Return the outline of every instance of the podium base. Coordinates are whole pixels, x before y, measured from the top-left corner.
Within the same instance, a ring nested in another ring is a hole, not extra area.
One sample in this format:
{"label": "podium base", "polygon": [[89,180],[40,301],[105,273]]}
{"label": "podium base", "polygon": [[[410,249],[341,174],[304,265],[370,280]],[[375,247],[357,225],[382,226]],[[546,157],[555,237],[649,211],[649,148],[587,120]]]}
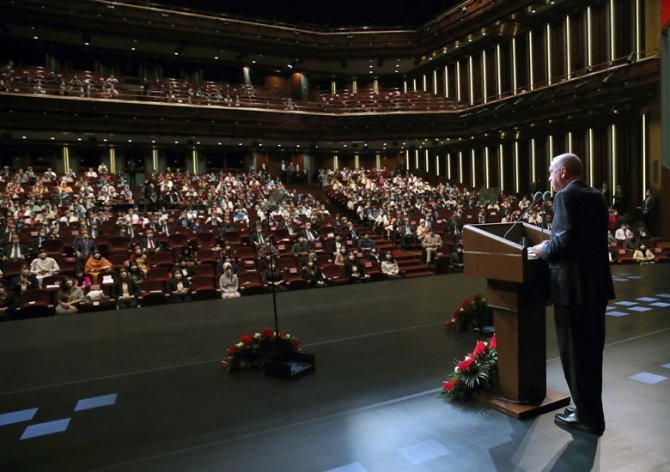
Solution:
{"label": "podium base", "polygon": [[525,419],[558,409],[570,405],[570,397],[562,393],[550,390],[547,390],[545,398],[541,402],[531,403],[515,403],[483,393],[476,396],[477,400],[501,412],[518,419]]}

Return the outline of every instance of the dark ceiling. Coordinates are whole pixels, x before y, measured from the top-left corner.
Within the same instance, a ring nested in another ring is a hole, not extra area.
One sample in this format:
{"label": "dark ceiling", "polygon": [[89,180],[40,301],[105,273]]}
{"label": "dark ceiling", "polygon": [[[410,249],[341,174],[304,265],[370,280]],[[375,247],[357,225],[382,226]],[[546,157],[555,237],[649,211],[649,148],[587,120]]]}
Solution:
{"label": "dark ceiling", "polygon": [[372,0],[339,0],[334,2],[307,0],[290,0],[284,3],[285,9],[278,8],[279,3],[271,2],[218,0],[161,0],[150,3],[209,12],[221,13],[233,16],[239,16],[300,25],[317,25],[323,27],[372,26],[417,27],[426,23],[451,7],[462,2],[455,0],[423,0],[416,3]]}

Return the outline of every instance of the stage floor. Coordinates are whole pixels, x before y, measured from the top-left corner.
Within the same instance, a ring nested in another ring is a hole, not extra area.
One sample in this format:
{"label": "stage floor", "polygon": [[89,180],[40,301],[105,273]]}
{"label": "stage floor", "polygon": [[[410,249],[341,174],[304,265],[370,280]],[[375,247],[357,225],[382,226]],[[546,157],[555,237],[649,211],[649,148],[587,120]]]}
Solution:
{"label": "stage floor", "polygon": [[[475,334],[446,332],[442,325],[461,300],[483,290],[484,282],[457,274],[278,294],[279,326],[304,340],[306,352],[316,355],[316,372],[292,383],[267,377],[260,373],[225,374],[219,371],[219,359],[240,334],[272,326],[272,301],[269,295],[34,320],[0,324],[0,471],[79,471],[83,470],[180,471],[386,471],[591,470],[625,471],[670,470],[670,399],[670,265],[614,267],[617,299],[610,304],[605,355],[604,399],[607,429],[600,439],[571,435],[553,425],[553,413],[522,422],[478,406],[461,407],[438,399],[443,379],[453,368],[453,362],[474,347]],[[547,313],[547,388],[567,392],[557,355],[551,308]]]}

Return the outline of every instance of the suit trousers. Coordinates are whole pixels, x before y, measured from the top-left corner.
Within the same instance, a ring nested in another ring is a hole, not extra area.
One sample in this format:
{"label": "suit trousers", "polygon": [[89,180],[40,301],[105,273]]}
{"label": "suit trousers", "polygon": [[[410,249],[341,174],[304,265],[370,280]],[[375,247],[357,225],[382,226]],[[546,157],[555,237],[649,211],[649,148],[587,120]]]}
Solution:
{"label": "suit trousers", "polygon": [[595,305],[591,304],[579,306],[555,306],[554,310],[558,344],[560,357],[566,381],[576,408],[579,420],[592,426],[604,426],[604,417],[602,401],[602,378],[603,354],[605,335],[605,313],[607,305],[606,301]]}

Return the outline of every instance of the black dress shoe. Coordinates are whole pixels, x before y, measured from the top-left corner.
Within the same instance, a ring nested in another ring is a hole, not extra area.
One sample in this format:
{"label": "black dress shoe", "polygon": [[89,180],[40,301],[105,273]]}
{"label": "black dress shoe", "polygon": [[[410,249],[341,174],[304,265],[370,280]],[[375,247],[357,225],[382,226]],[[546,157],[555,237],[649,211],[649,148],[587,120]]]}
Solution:
{"label": "black dress shoe", "polygon": [[605,428],[604,424],[602,425],[594,425],[585,423],[579,420],[576,413],[571,413],[569,414],[557,414],[554,421],[556,425],[569,432],[579,431],[597,435],[602,435]]}

